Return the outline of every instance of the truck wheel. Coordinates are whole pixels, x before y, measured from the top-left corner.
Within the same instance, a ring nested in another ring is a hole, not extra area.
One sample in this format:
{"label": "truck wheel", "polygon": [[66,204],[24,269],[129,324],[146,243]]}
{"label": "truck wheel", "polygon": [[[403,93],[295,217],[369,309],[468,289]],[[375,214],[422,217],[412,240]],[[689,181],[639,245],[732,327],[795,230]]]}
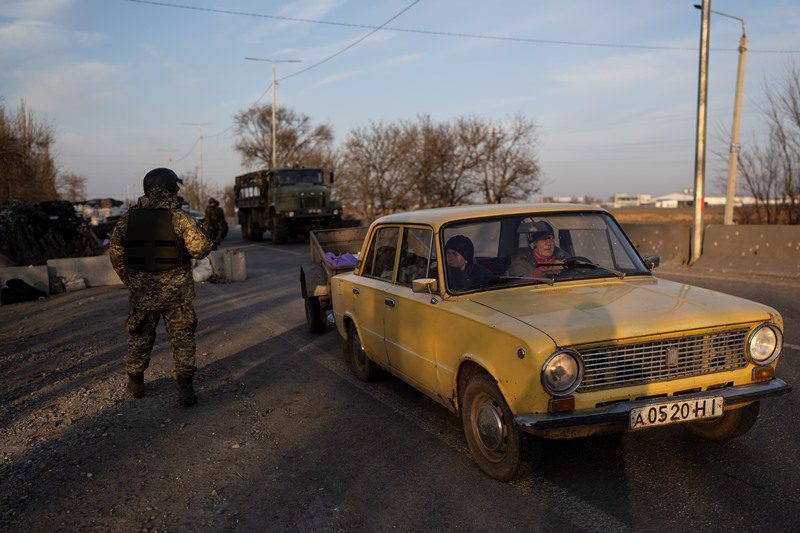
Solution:
{"label": "truck wheel", "polygon": [[305,309],[307,325],[310,333],[323,333],[326,329],[324,313],[320,303],[319,297],[310,296],[305,298]]}
{"label": "truck wheel", "polygon": [[271,222],[272,242],[276,244],[285,244],[289,239],[289,230],[288,225],[284,219],[273,215]]}
{"label": "truck wheel", "polygon": [[682,424],[687,431],[697,436],[708,440],[719,441],[727,441],[738,437],[744,434],[751,429],[757,420],[760,408],[760,402],[756,401],[743,407],[726,411],[722,417],[714,419],[693,421]]}
{"label": "truck wheel", "polygon": [[249,232],[251,241],[262,241],[263,237],[263,231],[258,222],[250,222],[250,228]]}
{"label": "truck wheel", "polygon": [[464,432],[470,452],[478,465],[486,474],[500,481],[506,482],[528,475],[539,460],[542,444],[540,440],[522,435],[514,423],[513,416],[494,380],[486,373],[479,373],[471,378],[464,389],[462,405],[462,419]]}
{"label": "truck wheel", "polygon": [[382,373],[380,366],[370,360],[363,348],[359,335],[352,321],[348,328],[348,335],[343,344],[343,350],[345,359],[354,375],[360,380],[366,382],[373,381],[381,377]]}
{"label": "truck wheel", "polygon": [[246,241],[251,240],[250,231],[250,222],[248,217],[243,220],[240,224],[241,228],[242,239]]}

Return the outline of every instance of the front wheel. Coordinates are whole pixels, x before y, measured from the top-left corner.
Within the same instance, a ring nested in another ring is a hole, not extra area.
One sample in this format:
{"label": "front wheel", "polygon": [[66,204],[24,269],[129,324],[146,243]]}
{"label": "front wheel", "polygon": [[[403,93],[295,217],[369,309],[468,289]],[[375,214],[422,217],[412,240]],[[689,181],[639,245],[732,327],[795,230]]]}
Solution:
{"label": "front wheel", "polygon": [[345,359],[354,375],[360,380],[366,382],[373,381],[381,377],[382,373],[380,366],[376,363],[370,360],[364,349],[357,331],[354,324],[351,322],[348,328],[348,335],[343,344],[343,348]]}
{"label": "front wheel", "polygon": [[275,244],[284,244],[288,242],[289,238],[289,230],[288,223],[282,217],[274,216],[271,221],[272,242]]}
{"label": "front wheel", "polygon": [[697,436],[708,440],[719,441],[727,441],[738,437],[744,434],[752,428],[758,417],[760,409],[760,402],[756,401],[743,407],[726,411],[722,417],[714,419],[704,420],[699,420],[682,424],[687,431]]}
{"label": "front wheel", "polygon": [[528,475],[539,460],[542,445],[540,440],[522,435],[514,423],[513,416],[494,380],[486,374],[480,373],[471,378],[464,389],[462,405],[462,419],[464,432],[470,452],[480,468],[490,476],[500,481],[511,481]]}

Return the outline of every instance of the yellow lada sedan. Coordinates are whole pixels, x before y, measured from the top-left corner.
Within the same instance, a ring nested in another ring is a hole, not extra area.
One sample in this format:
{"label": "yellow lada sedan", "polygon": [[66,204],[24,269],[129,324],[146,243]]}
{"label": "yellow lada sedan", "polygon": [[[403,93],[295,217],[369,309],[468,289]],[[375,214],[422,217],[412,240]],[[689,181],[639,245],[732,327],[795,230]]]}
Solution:
{"label": "yellow lada sedan", "polygon": [[461,416],[467,444],[478,465],[493,478],[509,481],[526,473],[538,461],[542,438],[572,438],[602,433],[644,429],[678,423],[697,436],[720,441],[742,435],[755,424],[761,399],[789,392],[792,387],[774,375],[783,340],[782,317],[768,306],[712,291],[656,278],[650,272],[658,263],[658,256],[642,259],[613,217],[602,209],[579,205],[542,205],[479,206],[433,209],[386,216],[371,224],[355,271],[331,278],[331,295],[337,329],[344,339],[344,353],[355,376],[367,382],[387,370]]}

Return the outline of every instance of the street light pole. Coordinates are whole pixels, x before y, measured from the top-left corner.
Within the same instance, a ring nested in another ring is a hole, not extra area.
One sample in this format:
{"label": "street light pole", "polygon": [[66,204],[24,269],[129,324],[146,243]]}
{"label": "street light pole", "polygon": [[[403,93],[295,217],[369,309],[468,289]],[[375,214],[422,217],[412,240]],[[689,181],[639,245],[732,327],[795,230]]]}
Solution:
{"label": "street light pole", "polygon": [[276,63],[300,63],[302,60],[279,60],[264,58],[246,57],[245,60],[269,62],[272,64],[272,106],[271,113],[272,117],[271,132],[272,163],[271,167],[274,169],[277,165],[277,151],[276,118],[276,105],[277,107],[276,94],[277,83],[276,74]]}
{"label": "street light pole", "polygon": [[703,0],[701,26],[699,60],[698,91],[695,163],[694,198],[694,210],[691,252],[691,262],[695,262],[701,256],[703,233],[705,160],[706,146],[706,129],[707,107],[709,29],[710,21],[710,0]]}
{"label": "street light pole", "polygon": [[737,75],[737,80],[732,125],[727,178],[726,200],[724,214],[724,225],[732,225],[733,221],[735,194],[737,182],[737,172],[738,156],[740,148],[739,141],[740,118],[745,60],[747,47],[747,41],[743,19],[736,19],[741,22],[742,28],[742,34],[740,40]]}
{"label": "street light pole", "polygon": [[209,126],[215,124],[206,122],[207,123],[182,123],[185,125],[194,126],[198,127],[199,153],[199,180],[202,181],[203,177],[203,126]]}

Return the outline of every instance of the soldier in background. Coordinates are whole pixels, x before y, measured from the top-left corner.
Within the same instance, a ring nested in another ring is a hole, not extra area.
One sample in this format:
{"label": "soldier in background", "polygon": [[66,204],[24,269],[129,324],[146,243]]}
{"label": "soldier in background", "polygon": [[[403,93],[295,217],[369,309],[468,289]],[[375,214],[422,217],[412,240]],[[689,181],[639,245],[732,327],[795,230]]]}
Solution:
{"label": "soldier in background", "polygon": [[144,396],[144,372],[148,366],[159,320],[163,316],[166,329],[173,350],[179,405],[189,406],[198,402],[192,385],[195,369],[195,333],[197,318],[191,302],[194,298],[194,286],[190,262],[191,258],[200,259],[208,255],[213,245],[193,217],[176,207],[177,195],[181,181],[171,169],[157,168],[146,174],[143,182],[145,195],[118,221],[111,238],[109,252],[113,267],[130,292],[130,314],[126,325],[129,333],[128,353],[125,363],[128,379],[127,391],[136,399]]}
{"label": "soldier in background", "polygon": [[213,243],[213,249],[217,249],[227,233],[227,224],[223,210],[219,205],[219,203],[215,198],[209,199],[204,215],[205,217],[205,227],[207,234]]}

